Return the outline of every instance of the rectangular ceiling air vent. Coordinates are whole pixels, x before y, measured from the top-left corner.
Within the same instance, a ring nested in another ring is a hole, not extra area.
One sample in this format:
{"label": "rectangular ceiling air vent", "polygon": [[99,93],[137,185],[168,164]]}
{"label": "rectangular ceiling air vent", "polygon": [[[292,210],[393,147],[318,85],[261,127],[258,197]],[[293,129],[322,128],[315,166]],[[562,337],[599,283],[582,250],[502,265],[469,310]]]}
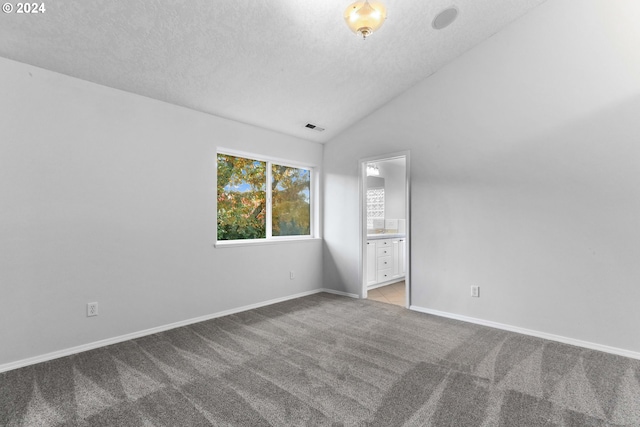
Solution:
{"label": "rectangular ceiling air vent", "polygon": [[316,125],[309,123],[308,122],[305,126],[305,127],[316,131],[321,132],[325,130],[324,128],[319,127]]}

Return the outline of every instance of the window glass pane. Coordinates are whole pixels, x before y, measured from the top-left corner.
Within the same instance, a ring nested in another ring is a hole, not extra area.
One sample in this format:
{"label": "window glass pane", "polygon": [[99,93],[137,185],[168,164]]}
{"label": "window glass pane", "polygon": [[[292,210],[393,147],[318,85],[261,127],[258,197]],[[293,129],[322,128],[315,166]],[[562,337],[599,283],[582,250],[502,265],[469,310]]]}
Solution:
{"label": "window glass pane", "polygon": [[384,188],[377,188],[373,189],[367,189],[366,198],[367,196],[367,229],[374,229],[374,219],[384,219],[384,205],[385,203]]}
{"label": "window glass pane", "polygon": [[266,238],[266,162],[223,154],[217,154],[217,240],[255,239]]}
{"label": "window glass pane", "polygon": [[272,164],[272,236],[310,235],[310,170]]}

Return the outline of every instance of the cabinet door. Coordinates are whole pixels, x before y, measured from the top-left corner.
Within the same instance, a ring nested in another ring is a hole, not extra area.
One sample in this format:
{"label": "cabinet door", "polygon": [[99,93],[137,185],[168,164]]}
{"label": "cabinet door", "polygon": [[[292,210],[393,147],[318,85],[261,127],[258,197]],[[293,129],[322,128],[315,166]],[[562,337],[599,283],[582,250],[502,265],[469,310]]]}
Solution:
{"label": "cabinet door", "polygon": [[392,270],[391,274],[392,278],[397,278],[401,276],[400,274],[399,257],[399,240],[394,239],[392,242],[392,255],[391,266]]}
{"label": "cabinet door", "polygon": [[377,283],[377,267],[376,262],[377,256],[376,249],[376,245],[374,241],[367,241],[367,247],[366,270],[366,282],[368,286],[372,285]]}
{"label": "cabinet door", "polygon": [[400,276],[403,277],[406,275],[406,242],[403,238],[399,242],[399,254],[398,261],[400,273]]}

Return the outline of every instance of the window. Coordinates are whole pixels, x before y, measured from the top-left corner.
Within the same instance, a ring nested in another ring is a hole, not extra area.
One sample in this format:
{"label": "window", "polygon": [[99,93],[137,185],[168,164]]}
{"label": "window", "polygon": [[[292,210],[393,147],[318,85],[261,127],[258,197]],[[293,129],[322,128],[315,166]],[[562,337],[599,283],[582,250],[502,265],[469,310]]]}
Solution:
{"label": "window", "polygon": [[384,205],[385,201],[384,188],[375,188],[371,189],[367,189],[366,195],[367,203],[367,229],[374,229],[374,219],[383,220],[384,218]]}
{"label": "window", "polygon": [[268,161],[218,153],[217,158],[217,241],[224,241],[278,238],[296,236],[311,236],[311,169],[291,166]]}

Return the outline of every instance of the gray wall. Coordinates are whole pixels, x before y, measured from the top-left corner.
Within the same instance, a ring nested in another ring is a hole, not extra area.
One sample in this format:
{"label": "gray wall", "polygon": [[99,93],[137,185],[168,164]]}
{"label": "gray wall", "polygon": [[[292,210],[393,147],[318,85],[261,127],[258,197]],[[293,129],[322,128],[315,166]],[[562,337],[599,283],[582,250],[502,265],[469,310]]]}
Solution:
{"label": "gray wall", "polygon": [[[215,248],[215,153],[218,146],[318,165],[322,163],[322,146],[86,82],[0,58],[0,288],[0,365],[68,348],[322,287],[321,240],[263,246]],[[92,319],[85,316],[85,304],[91,301],[99,301],[100,315]],[[289,269],[296,272],[295,280],[289,280]]]}
{"label": "gray wall", "polygon": [[[412,178],[412,304],[419,307],[486,320],[628,350],[640,352],[640,309],[640,221],[640,153],[638,112],[640,108],[640,30],[631,17],[640,14],[640,5],[630,0],[611,2],[600,0],[558,0],[546,2],[503,31],[461,57],[325,145],[325,282],[339,290],[358,293],[358,159],[410,149]],[[469,298],[470,285],[481,286],[481,298]]]}

